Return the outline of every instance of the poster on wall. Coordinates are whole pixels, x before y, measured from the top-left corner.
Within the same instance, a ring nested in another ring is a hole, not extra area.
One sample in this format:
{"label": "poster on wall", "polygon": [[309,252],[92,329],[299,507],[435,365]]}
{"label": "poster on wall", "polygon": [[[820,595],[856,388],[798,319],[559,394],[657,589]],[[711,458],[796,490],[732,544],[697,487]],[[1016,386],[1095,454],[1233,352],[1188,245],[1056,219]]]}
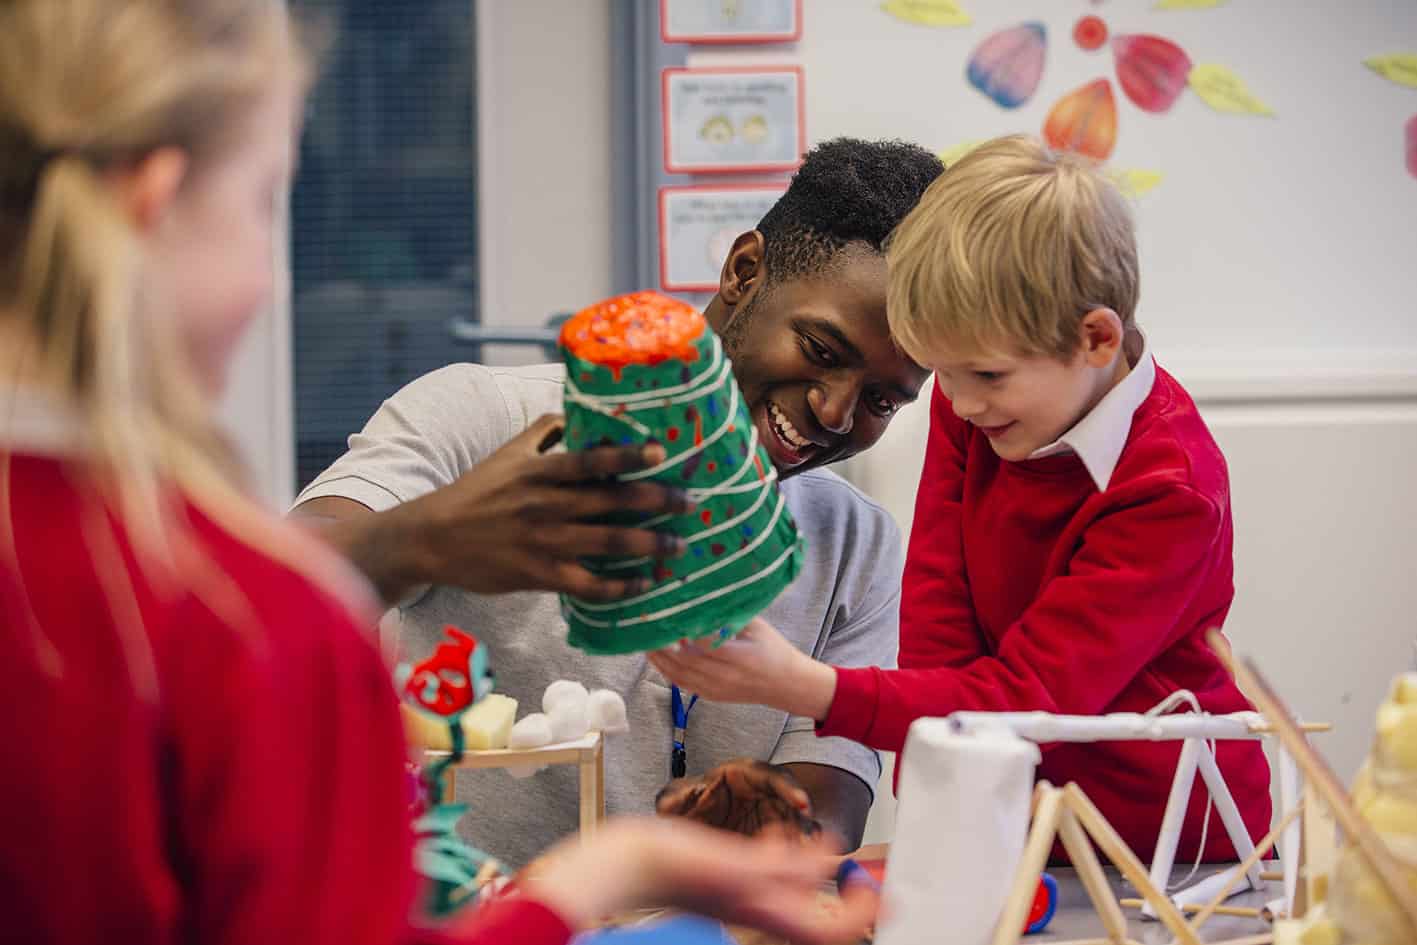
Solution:
{"label": "poster on wall", "polygon": [[660,0],[661,39],[666,43],[741,44],[794,42],[801,38],[802,8],[801,0]]}
{"label": "poster on wall", "polygon": [[783,195],[788,185],[784,183],[709,185],[662,188],[659,192],[660,286],[667,291],[712,292],[718,289],[720,271],[736,237],[755,228],[772,205]]}
{"label": "poster on wall", "polygon": [[806,147],[802,68],[795,66],[745,68],[665,69],[662,75],[662,95],[665,169],[670,173],[754,173],[790,171],[796,168]]}

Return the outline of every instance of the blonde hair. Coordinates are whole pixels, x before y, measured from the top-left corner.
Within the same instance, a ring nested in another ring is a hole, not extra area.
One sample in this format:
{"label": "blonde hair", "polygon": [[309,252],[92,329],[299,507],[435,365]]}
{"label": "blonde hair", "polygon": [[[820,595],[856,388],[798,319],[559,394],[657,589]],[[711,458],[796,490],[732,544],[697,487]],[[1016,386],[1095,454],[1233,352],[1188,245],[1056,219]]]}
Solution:
{"label": "blonde hair", "polygon": [[1138,271],[1132,217],[1123,196],[1085,157],[1052,151],[1028,136],[1010,136],[987,141],[946,169],[892,236],[887,252],[889,268],[888,317],[893,338],[909,356],[926,365],[943,350],[1069,357],[1079,348],[1080,321],[1089,311],[1104,307],[1115,311],[1126,329],[1131,329],[1138,296]]}
{"label": "blonde hair", "polygon": [[236,480],[236,459],[220,432],[177,334],[178,316],[140,299],[141,241],[102,177],[167,147],[181,150],[189,159],[188,181],[197,180],[245,126],[242,120],[286,76],[303,91],[309,79],[308,57],[280,0],[5,0],[0,3],[0,323],[24,342],[0,353],[0,385],[33,385],[79,422],[83,438],[80,465],[122,516],[145,561],[181,562],[183,579],[203,565],[185,554],[181,499],[189,500],[238,536],[289,563],[308,553],[303,542],[273,530],[268,520],[252,514]]}

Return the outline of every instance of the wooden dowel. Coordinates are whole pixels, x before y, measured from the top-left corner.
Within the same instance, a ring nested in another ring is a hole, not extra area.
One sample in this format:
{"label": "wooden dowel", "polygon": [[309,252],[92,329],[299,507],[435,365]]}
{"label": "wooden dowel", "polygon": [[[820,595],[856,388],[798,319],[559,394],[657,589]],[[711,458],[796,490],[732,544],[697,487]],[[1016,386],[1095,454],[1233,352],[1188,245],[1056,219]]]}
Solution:
{"label": "wooden dowel", "polygon": [[[1261,918],[1263,914],[1263,909],[1251,907],[1220,906],[1215,909],[1214,914],[1238,917]],[[1145,907],[1145,900],[1133,898],[1124,898],[1119,901],[1122,907],[1139,909]],[[1181,904],[1177,907],[1184,913],[1194,914],[1202,910],[1203,906],[1195,904]]]}
{"label": "wooden dowel", "polygon": [[1030,832],[1016,872],[1014,882],[999,918],[991,945],[1016,945],[1027,923],[1028,910],[1036,894],[1038,878],[1047,864],[1047,858],[1056,836],[1062,811],[1063,791],[1041,782],[1043,790],[1035,790],[1036,803]]}
{"label": "wooden dowel", "polygon": [[1201,945],[1200,941],[1170,898],[1154,886],[1144,866],[1082,790],[1074,783],[1069,783],[1064,789],[1066,803],[1091,837],[1122,874],[1153,906],[1159,919],[1174,936],[1178,945]]}
{"label": "wooden dowel", "polygon": [[1303,800],[1281,819],[1232,873],[1219,892],[1206,907],[1198,913],[1192,923],[1192,927],[1197,929],[1217,911],[1239,881],[1273,846],[1284,831],[1297,817],[1303,809]]}
{"label": "wooden dowel", "polygon": [[1231,670],[1239,686],[1274,728],[1281,742],[1305,775],[1311,790],[1316,791],[1332,813],[1348,839],[1356,845],[1373,870],[1404,921],[1411,941],[1417,941],[1417,897],[1411,896],[1398,865],[1385,844],[1356,810],[1342,783],[1328,764],[1309,743],[1272,687],[1249,659],[1236,659],[1219,631],[1211,631],[1208,636],[1211,647]]}

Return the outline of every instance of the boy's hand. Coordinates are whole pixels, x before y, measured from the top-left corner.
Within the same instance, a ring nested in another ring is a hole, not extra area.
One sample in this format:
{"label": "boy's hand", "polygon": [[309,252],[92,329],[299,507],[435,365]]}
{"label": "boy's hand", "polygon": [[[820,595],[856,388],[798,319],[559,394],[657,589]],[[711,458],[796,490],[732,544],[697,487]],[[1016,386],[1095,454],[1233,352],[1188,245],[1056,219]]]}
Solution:
{"label": "boy's hand", "polygon": [[829,711],[835,691],[836,677],[832,667],[818,662],[800,651],[767,622],[757,617],[736,636],[714,647],[711,639],[687,642],[649,654],[649,661],[670,681],[711,701],[760,704],[818,720],[824,719]]}

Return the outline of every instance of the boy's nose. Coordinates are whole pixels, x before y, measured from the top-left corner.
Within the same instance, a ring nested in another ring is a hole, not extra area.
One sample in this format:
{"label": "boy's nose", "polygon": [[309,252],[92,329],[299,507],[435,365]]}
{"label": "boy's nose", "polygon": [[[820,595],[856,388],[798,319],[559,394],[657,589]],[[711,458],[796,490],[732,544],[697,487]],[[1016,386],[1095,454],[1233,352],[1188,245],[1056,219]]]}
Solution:
{"label": "boy's nose", "polygon": [[981,400],[970,396],[960,395],[951,400],[952,407],[958,417],[965,420],[971,420],[984,412],[985,406]]}

